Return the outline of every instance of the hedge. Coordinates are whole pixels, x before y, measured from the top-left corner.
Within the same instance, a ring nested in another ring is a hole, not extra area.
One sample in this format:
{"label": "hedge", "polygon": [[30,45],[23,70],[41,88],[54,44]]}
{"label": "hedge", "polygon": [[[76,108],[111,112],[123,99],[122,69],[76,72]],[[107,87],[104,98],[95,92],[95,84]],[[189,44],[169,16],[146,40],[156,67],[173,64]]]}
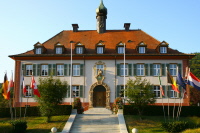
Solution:
{"label": "hedge", "polygon": [[[181,116],[185,117],[190,116],[195,116],[200,117],[200,107],[198,106],[182,106],[181,111],[180,117]],[[143,115],[150,116],[163,116],[164,112],[163,114],[163,106],[149,106],[145,107],[145,108],[143,112]],[[124,105],[124,115],[138,115],[138,111],[136,109],[129,105]],[[170,117],[171,115],[172,117],[173,113],[174,106],[169,106]],[[166,115],[168,115],[168,106],[164,106],[165,114]],[[178,106],[175,106],[175,114],[178,110]]]}
{"label": "hedge", "polygon": [[[56,113],[53,115],[69,115],[71,114],[72,106],[70,105],[58,105],[56,108]],[[32,107],[27,107],[26,113],[26,116],[41,116],[40,111],[38,106],[34,106]],[[21,107],[21,110],[20,107],[19,107],[14,108],[16,109],[12,108],[13,116],[15,116],[15,111],[16,113],[16,117],[19,117],[20,115],[20,109],[21,111],[21,117],[24,117],[25,109],[26,107]],[[10,108],[0,108],[0,118],[9,117],[11,117],[10,110]]]}

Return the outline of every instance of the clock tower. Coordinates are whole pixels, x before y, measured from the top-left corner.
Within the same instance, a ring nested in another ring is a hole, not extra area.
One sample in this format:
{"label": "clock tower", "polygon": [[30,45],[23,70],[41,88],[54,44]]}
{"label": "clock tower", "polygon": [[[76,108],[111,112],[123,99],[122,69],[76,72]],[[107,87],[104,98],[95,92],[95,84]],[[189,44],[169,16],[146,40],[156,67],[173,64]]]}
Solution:
{"label": "clock tower", "polygon": [[97,17],[96,15],[97,23],[97,32],[100,33],[105,33],[106,31],[106,26],[107,12],[107,8],[104,6],[103,1],[104,0],[101,0],[101,2],[99,6],[96,10]]}

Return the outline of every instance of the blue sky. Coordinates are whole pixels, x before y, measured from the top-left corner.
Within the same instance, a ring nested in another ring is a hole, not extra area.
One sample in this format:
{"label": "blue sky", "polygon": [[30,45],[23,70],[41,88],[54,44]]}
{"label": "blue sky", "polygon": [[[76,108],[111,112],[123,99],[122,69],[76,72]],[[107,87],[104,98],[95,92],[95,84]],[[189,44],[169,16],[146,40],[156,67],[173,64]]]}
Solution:
{"label": "blue sky", "polygon": [[[79,30],[96,30],[96,16],[95,9],[100,5],[100,0],[18,0],[2,0],[0,3],[0,12],[1,16],[0,27],[0,48],[1,52],[0,57],[0,82],[3,81],[4,74],[7,70],[8,78],[10,80],[11,73],[14,69],[15,62],[7,56],[25,52],[29,50],[33,49],[33,45],[39,41],[42,43],[63,30],[72,30],[71,24],[75,23],[79,23]],[[200,0],[104,0],[104,5],[108,8],[107,29],[123,29],[123,23],[131,23],[131,29],[141,29],[155,38],[160,41],[164,41],[168,42],[170,47],[178,50],[181,52],[187,53],[200,52],[199,44],[200,32]]]}

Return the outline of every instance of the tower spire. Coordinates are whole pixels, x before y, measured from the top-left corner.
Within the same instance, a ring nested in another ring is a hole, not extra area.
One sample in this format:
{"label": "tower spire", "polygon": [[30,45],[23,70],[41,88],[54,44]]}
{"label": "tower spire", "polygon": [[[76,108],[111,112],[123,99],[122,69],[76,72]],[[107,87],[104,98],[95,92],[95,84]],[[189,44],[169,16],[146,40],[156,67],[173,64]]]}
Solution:
{"label": "tower spire", "polygon": [[106,32],[106,26],[107,12],[107,8],[104,6],[103,1],[104,0],[101,0],[101,1],[99,6],[96,10],[97,17],[96,15],[97,23],[97,31],[98,33],[102,33]]}

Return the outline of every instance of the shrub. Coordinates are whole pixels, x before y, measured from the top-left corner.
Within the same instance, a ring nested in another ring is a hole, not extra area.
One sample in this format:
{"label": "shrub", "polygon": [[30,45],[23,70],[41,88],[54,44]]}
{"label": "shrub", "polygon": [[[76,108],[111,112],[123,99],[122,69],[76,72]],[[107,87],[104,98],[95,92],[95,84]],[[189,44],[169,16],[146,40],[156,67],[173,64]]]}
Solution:
{"label": "shrub", "polygon": [[73,109],[77,109],[77,113],[80,114],[84,113],[83,112],[83,109],[82,104],[80,100],[80,98],[75,98],[73,104]]}
{"label": "shrub", "polygon": [[27,122],[23,120],[12,120],[14,121],[10,121],[10,123],[13,127],[13,133],[25,133],[27,128]]}
{"label": "shrub", "polygon": [[122,109],[123,107],[123,101],[121,97],[117,97],[114,102],[112,109],[115,114],[118,112],[118,109]]}
{"label": "shrub", "polygon": [[0,130],[1,133],[12,133],[12,129],[13,129],[11,124],[7,123],[1,123]]}
{"label": "shrub", "polygon": [[161,125],[162,129],[166,131],[171,133],[175,133],[183,131],[189,128],[190,126],[191,125],[187,122],[183,121],[175,121],[173,122],[163,122]]}

